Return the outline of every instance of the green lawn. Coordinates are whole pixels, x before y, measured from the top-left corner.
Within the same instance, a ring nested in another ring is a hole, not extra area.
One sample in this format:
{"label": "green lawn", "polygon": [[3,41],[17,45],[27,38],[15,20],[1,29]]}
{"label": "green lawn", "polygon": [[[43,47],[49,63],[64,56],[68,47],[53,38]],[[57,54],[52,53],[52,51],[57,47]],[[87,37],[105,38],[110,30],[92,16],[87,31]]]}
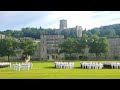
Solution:
{"label": "green lawn", "polygon": [[54,62],[33,62],[33,68],[31,70],[27,71],[12,71],[12,68],[11,67],[7,68],[0,68],[0,79],[120,79],[120,69],[97,69],[99,70],[91,69],[81,69],[79,68],[80,64],[79,65],[80,61],[74,61],[75,63],[75,67],[72,69],[58,69],[54,68]]}

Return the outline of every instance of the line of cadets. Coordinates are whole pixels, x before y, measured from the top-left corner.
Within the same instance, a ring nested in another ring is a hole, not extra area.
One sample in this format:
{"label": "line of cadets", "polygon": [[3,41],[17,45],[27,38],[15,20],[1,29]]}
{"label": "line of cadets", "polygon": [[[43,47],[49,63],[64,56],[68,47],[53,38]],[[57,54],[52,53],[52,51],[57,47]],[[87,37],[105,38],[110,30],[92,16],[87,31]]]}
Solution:
{"label": "line of cadets", "polygon": [[81,68],[88,69],[102,69],[103,68],[103,64],[99,62],[81,62],[80,65]]}
{"label": "line of cadets", "polygon": [[55,68],[73,68],[74,67],[74,63],[72,62],[55,62]]}
{"label": "line of cadets", "polygon": [[0,67],[11,67],[11,63],[7,62],[1,62],[0,65]]}
{"label": "line of cadets", "polygon": [[120,69],[120,62],[105,62],[102,64],[106,65],[110,65],[112,69]]}
{"label": "line of cadets", "polygon": [[[117,69],[120,68],[120,62],[103,62],[105,63],[97,62],[80,62],[80,68],[89,69],[100,69],[104,68],[104,65],[111,65],[109,66],[113,69]],[[55,68],[74,68],[74,62],[55,62]]]}
{"label": "line of cadets", "polygon": [[20,71],[21,67],[22,69],[23,70],[30,70],[32,68],[33,64],[31,63],[21,63],[23,64],[17,63],[19,64],[15,63],[17,64],[12,64],[12,69],[15,71]]}
{"label": "line of cadets", "polygon": [[13,64],[12,67],[14,71],[17,71],[18,70],[19,72],[22,67],[22,70],[30,70],[32,68],[33,64],[31,63],[30,62],[30,57],[26,58],[25,56],[25,62],[22,62],[22,64],[19,63],[18,65],[16,61],[16,64]]}
{"label": "line of cadets", "polygon": [[[104,65],[110,65],[112,69],[116,69],[120,68],[120,62],[103,62],[105,63],[97,62],[80,62],[80,68],[89,69],[100,69],[104,68]],[[13,71],[14,70],[18,70],[19,72],[21,67],[22,69],[23,70],[30,70],[28,69],[32,68],[32,63],[24,63],[20,64],[19,62],[19,64],[15,63],[17,64],[12,64]],[[55,68],[70,68],[68,69],[74,68],[74,62],[55,62]]]}

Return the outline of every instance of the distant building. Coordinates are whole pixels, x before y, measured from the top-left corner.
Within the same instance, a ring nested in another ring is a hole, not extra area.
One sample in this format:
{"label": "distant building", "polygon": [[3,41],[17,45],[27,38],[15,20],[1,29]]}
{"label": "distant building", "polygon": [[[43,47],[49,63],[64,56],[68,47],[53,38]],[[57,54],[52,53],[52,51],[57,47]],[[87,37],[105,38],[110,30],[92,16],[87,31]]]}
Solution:
{"label": "distant building", "polygon": [[63,30],[65,33],[73,35],[77,38],[83,37],[82,36],[82,27],[80,26],[76,26],[76,27],[64,29]]}
{"label": "distant building", "polygon": [[[60,26],[59,26],[59,29],[56,29],[56,33],[58,33],[59,35],[64,35],[64,36],[67,35],[67,37],[70,37],[71,34],[73,36],[77,38],[79,38],[82,37],[82,30],[84,30],[82,29],[82,26],[76,26],[77,27],[69,28],[67,27],[67,20],[64,20],[64,19],[63,20],[60,20]],[[63,33],[65,33],[63,34]],[[64,35],[64,34],[66,34]]]}
{"label": "distant building", "polygon": [[60,30],[67,29],[67,20],[63,20],[65,19],[61,20],[60,21],[60,29],[59,27]]}
{"label": "distant building", "polygon": [[113,58],[117,56],[119,60],[120,58],[120,38],[114,38],[112,39],[108,39],[109,41],[110,48],[110,52],[108,57],[110,58],[108,59],[115,59]]}
{"label": "distant building", "polygon": [[0,39],[5,39],[7,37],[5,35],[1,34],[0,35]]}

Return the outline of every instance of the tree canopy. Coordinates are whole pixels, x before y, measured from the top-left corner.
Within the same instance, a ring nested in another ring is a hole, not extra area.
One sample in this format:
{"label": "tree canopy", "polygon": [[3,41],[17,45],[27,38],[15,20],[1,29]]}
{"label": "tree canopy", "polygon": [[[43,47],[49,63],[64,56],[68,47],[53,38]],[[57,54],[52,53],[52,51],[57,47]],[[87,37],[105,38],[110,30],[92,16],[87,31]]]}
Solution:
{"label": "tree canopy", "polygon": [[108,41],[106,37],[102,37],[94,36],[88,39],[90,40],[88,42],[89,50],[90,53],[95,53],[96,55],[96,60],[103,52],[105,54],[109,52],[109,45]]}
{"label": "tree canopy", "polygon": [[21,38],[19,44],[20,49],[24,50],[23,51],[23,55],[25,55],[25,58],[28,58],[28,56],[34,55],[36,50],[37,45],[32,39],[28,38]]}
{"label": "tree canopy", "polygon": [[14,56],[15,55],[15,51],[18,47],[18,45],[16,39],[12,38],[9,37],[9,38],[4,39],[0,40],[0,55],[3,56],[8,56],[8,61],[9,63],[9,58],[10,56]]}

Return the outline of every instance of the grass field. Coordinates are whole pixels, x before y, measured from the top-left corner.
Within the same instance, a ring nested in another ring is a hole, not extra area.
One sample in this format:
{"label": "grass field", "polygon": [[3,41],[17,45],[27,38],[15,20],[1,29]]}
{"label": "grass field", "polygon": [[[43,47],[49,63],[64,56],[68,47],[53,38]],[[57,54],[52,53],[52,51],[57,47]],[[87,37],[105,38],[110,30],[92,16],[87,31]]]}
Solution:
{"label": "grass field", "polygon": [[54,68],[54,62],[33,62],[33,68],[31,70],[27,71],[13,71],[11,67],[7,68],[0,68],[0,79],[120,79],[120,69],[97,69],[99,70],[91,69],[81,69],[79,68],[80,64],[80,61],[74,61],[75,63],[75,67],[72,69],[58,69]]}

